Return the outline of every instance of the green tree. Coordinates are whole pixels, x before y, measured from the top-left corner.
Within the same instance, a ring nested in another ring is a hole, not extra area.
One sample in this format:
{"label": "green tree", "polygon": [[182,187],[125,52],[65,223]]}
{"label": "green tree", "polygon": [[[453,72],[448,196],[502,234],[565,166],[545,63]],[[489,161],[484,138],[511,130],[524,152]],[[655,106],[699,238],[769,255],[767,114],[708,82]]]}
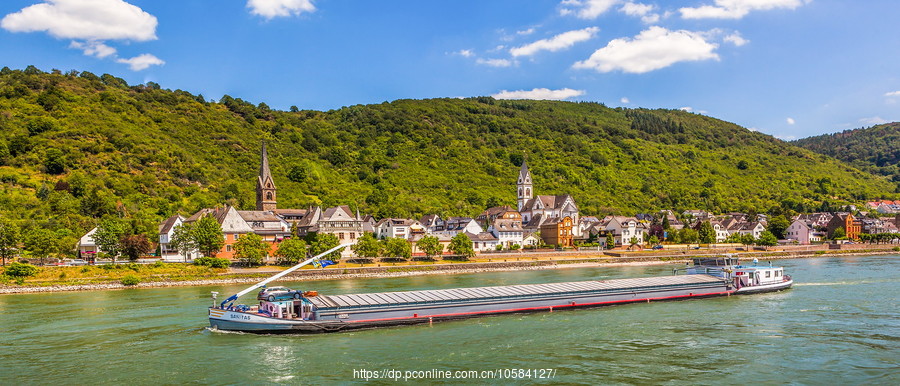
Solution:
{"label": "green tree", "polygon": [[113,260],[113,264],[117,263],[117,258],[122,252],[121,241],[126,232],[126,225],[120,220],[112,217],[101,220],[95,232],[92,236],[99,250],[108,255]]}
{"label": "green tree", "polygon": [[615,239],[613,235],[609,234],[606,237],[606,249],[614,249],[615,247]]}
{"label": "green tree", "polygon": [[785,231],[790,225],[790,223],[784,215],[778,215],[769,220],[767,230],[773,234],[777,239],[785,239]]}
{"label": "green tree", "polygon": [[214,217],[210,216],[203,216],[192,225],[192,236],[196,247],[203,256],[214,257],[221,250],[225,243],[224,236],[220,225]]}
{"label": "green tree", "polygon": [[[310,243],[310,251],[314,256],[323,253],[328,250],[337,246],[340,245],[340,241],[336,235],[328,233],[315,233],[314,241]],[[322,259],[335,260],[339,260],[341,257],[341,249],[335,250],[337,251],[332,252],[327,255],[322,257]]]}
{"label": "green tree", "polygon": [[407,240],[400,238],[390,237],[384,240],[385,257],[409,259],[411,256],[411,244]]}
{"label": "green tree", "polygon": [[699,243],[700,240],[698,231],[690,228],[684,228],[679,231],[679,238],[681,243],[689,244],[694,243]]}
{"label": "green tree", "polygon": [[741,237],[741,243],[745,245],[755,245],[757,242],[756,238],[750,233],[746,233],[748,234],[743,234]]}
{"label": "green tree", "polygon": [[382,255],[384,247],[382,243],[375,238],[373,234],[369,232],[365,232],[357,241],[357,243],[350,247],[351,249],[357,257],[366,258],[376,258]]}
{"label": "green tree", "polygon": [[774,234],[769,231],[763,231],[760,236],[756,241],[758,245],[766,246],[767,247],[772,246],[776,246],[778,243],[778,238]]}
{"label": "green tree", "polygon": [[45,228],[34,228],[24,236],[24,243],[25,249],[29,251],[34,256],[39,257],[41,265],[44,265],[44,260],[52,253],[56,251],[58,247],[55,242],[56,240],[56,234],[50,230]]}
{"label": "green tree", "polygon": [[135,261],[148,253],[152,250],[152,245],[145,234],[133,234],[129,235],[123,236],[120,242],[122,254],[127,257],[131,261]]}
{"label": "green tree", "polygon": [[248,265],[258,265],[262,264],[270,248],[270,244],[264,241],[261,236],[254,233],[249,233],[241,236],[234,244],[235,258],[243,261]]}
{"label": "green tree", "polygon": [[838,227],[833,231],[832,235],[832,239],[835,240],[842,240],[847,239],[846,232],[844,228],[845,227]]}
{"label": "green tree", "polygon": [[297,263],[305,259],[308,251],[306,243],[304,240],[297,238],[291,238],[281,242],[276,250],[276,254],[282,261],[290,263]]}
{"label": "green tree", "polygon": [[416,244],[417,248],[425,254],[427,258],[431,259],[442,254],[444,246],[440,242],[438,238],[435,236],[428,235],[421,238]]}
{"label": "green tree", "polygon": [[660,242],[659,238],[655,235],[653,235],[649,237],[648,242],[651,245],[658,245]]}
{"label": "green tree", "polygon": [[709,221],[703,221],[700,226],[698,233],[700,243],[711,244],[716,242],[716,233],[714,229]]}
{"label": "green tree", "polygon": [[16,224],[9,220],[4,218],[0,218],[0,257],[5,267],[7,259],[13,259],[18,253],[18,249],[20,241],[20,228]]}
{"label": "green tree", "polygon": [[294,165],[290,170],[288,174],[288,179],[294,182],[302,182],[306,180],[307,176],[307,171],[305,167],[298,165]]}
{"label": "green tree", "polygon": [[45,151],[44,165],[47,173],[56,175],[60,174],[64,172],[66,167],[66,162],[64,153],[60,150],[55,148],[50,148]]}
{"label": "green tree", "polygon": [[461,257],[470,258],[474,257],[475,253],[472,242],[466,234],[462,233],[457,233],[450,241],[448,248],[451,252]]}
{"label": "green tree", "polygon": [[174,248],[184,257],[185,261],[190,254],[197,249],[196,241],[194,236],[193,227],[189,224],[182,223],[174,228],[172,236],[169,245]]}

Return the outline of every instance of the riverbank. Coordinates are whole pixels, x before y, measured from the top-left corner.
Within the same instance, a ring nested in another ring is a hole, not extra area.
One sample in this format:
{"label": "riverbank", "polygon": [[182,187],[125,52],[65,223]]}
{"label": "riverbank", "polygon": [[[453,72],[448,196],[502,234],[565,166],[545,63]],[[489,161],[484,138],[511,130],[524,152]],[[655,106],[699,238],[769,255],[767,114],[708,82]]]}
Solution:
{"label": "riverbank", "polygon": [[[383,263],[349,267],[344,265],[322,269],[304,269],[296,271],[284,277],[284,281],[308,281],[351,278],[382,278],[427,275],[449,275],[453,274],[590,267],[606,267],[663,264],[683,264],[692,258],[716,255],[721,253],[670,254],[662,255],[636,255],[627,257],[614,257],[595,252],[596,257],[583,257],[582,252],[576,255],[561,253],[554,256],[529,256],[525,254],[494,257],[485,262],[481,259],[469,262],[450,263],[400,264],[388,265]],[[76,284],[50,281],[27,282],[23,285],[0,285],[0,294],[61,292],[70,291],[113,290],[136,288],[224,285],[254,283],[285,268],[279,267],[265,267],[254,269],[243,269],[217,270],[204,267],[184,266],[189,273],[180,272],[158,280],[148,280],[129,286],[122,284],[123,273],[110,277],[92,278],[89,282]],[[875,250],[791,251],[765,251],[736,253],[745,262],[753,259],[770,260],[830,256],[853,256],[897,254],[894,250],[879,249]],[[132,266],[122,265],[125,276]]]}

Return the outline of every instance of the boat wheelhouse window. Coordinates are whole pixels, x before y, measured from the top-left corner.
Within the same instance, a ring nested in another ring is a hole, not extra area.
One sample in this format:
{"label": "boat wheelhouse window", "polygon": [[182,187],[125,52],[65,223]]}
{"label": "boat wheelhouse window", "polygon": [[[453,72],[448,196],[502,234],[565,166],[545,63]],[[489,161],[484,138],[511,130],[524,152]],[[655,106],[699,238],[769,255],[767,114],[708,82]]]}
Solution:
{"label": "boat wheelhouse window", "polygon": [[766,271],[765,276],[766,278],[770,278],[771,276],[771,271]]}
{"label": "boat wheelhouse window", "polygon": [[781,272],[779,271],[775,271],[775,277],[779,277],[781,274]]}

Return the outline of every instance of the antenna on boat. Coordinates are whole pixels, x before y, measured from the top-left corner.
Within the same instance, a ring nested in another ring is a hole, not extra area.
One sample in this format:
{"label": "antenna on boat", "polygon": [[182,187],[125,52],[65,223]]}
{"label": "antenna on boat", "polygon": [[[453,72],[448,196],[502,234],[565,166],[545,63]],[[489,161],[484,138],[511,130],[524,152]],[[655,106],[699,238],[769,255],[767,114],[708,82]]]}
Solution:
{"label": "antenna on boat", "polygon": [[216,305],[216,301],[218,293],[219,292],[213,291],[211,291],[212,303],[214,308]]}

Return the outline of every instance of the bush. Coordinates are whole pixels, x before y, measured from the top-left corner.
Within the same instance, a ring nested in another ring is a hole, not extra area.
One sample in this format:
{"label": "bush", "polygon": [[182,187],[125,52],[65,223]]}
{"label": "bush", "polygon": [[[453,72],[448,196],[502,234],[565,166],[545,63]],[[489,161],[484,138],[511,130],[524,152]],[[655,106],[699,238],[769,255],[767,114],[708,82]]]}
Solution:
{"label": "bush", "polygon": [[30,264],[15,262],[13,262],[6,268],[5,273],[6,275],[17,278],[21,278],[33,276],[38,273],[38,268]]}
{"label": "bush", "polygon": [[896,251],[900,252],[900,247],[896,247],[892,248],[894,250],[892,251]]}
{"label": "bush", "polygon": [[122,278],[121,283],[126,286],[132,286],[136,285],[140,283],[140,279],[137,277],[133,275],[129,274],[130,275],[126,275]]}
{"label": "bush", "polygon": [[231,261],[227,259],[222,258],[206,257],[201,257],[194,260],[193,265],[206,266],[213,268],[226,268],[231,265]]}
{"label": "bush", "polygon": [[165,267],[165,263],[161,262],[163,261],[158,261],[150,265],[154,268],[161,268]]}

